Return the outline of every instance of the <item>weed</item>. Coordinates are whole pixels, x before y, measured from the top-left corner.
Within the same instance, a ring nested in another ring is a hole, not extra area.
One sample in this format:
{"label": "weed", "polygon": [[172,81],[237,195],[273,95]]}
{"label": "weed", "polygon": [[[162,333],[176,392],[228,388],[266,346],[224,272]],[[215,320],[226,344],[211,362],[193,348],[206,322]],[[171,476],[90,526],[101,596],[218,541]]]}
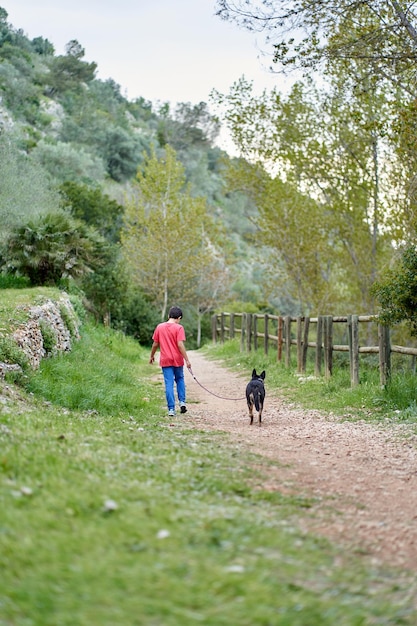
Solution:
{"label": "weed", "polygon": [[41,318],[39,321],[40,330],[42,335],[43,347],[47,355],[51,355],[55,353],[56,349],[57,341],[57,336],[55,331],[51,325]]}
{"label": "weed", "polygon": [[29,366],[29,360],[24,352],[17,344],[12,337],[8,336],[0,337],[0,362],[11,364],[16,364],[20,366],[23,370],[27,370]]}

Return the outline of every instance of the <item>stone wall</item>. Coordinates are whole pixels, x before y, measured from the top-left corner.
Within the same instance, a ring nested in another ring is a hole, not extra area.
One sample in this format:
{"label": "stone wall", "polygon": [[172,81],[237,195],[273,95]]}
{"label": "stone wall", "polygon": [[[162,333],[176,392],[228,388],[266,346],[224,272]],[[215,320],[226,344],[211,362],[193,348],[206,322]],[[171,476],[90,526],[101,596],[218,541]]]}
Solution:
{"label": "stone wall", "polygon": [[[65,293],[58,301],[47,300],[41,304],[27,307],[29,317],[28,321],[17,328],[12,335],[13,339],[26,356],[32,369],[38,368],[42,359],[60,352],[70,351],[73,341],[80,339],[79,329],[80,323],[69,297]],[[6,371],[17,371],[21,369],[19,365],[13,364],[0,363],[0,377],[4,378]]]}

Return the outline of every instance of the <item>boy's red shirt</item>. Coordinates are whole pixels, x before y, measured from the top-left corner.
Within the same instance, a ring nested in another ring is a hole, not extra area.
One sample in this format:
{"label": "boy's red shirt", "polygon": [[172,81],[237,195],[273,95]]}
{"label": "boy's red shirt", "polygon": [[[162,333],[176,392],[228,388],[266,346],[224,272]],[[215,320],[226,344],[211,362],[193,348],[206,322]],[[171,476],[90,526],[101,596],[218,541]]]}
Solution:
{"label": "boy's red shirt", "polygon": [[178,347],[178,342],[186,340],[184,327],[180,323],[164,322],[158,325],[155,330],[153,336],[153,340],[159,344],[160,354],[159,363],[161,367],[167,367],[172,366],[179,367],[184,365],[184,359]]}

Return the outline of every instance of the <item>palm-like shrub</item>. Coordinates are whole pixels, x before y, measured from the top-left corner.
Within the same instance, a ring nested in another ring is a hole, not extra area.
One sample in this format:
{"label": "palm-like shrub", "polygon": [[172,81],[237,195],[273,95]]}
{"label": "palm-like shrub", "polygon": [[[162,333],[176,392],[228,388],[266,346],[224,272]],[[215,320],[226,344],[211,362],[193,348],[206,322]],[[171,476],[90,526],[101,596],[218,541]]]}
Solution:
{"label": "palm-like shrub", "polygon": [[63,213],[49,213],[12,230],[5,243],[2,253],[3,264],[7,272],[28,277],[33,285],[56,285],[64,278],[75,278],[80,277],[100,266],[102,257],[101,251],[105,243],[101,237],[84,223],[74,219]]}

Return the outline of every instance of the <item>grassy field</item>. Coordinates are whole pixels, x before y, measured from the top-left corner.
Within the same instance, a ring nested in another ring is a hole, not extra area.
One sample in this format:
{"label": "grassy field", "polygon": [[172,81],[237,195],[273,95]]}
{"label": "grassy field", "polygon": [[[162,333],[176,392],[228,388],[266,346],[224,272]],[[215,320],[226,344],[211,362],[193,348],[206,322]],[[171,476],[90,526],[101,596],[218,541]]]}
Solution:
{"label": "grassy field", "polygon": [[[310,501],[261,490],[262,475],[268,472],[268,461],[238,452],[234,443],[223,433],[205,433],[188,428],[185,415],[172,427],[167,419],[162,382],[148,363],[149,352],[122,335],[87,323],[81,330],[83,336],[71,353],[44,361],[40,370],[22,381],[23,388],[1,382],[0,411],[0,626],[185,626],[199,624],[214,626],[319,626],[416,625],[417,615],[409,592],[414,576],[393,570],[376,568],[364,555],[345,552],[338,546],[299,531],[299,520],[309,514]],[[236,367],[243,360],[228,347],[208,349],[209,358],[223,358]],[[295,393],[296,386],[278,372],[269,371],[269,384],[283,385],[287,393]]]}

